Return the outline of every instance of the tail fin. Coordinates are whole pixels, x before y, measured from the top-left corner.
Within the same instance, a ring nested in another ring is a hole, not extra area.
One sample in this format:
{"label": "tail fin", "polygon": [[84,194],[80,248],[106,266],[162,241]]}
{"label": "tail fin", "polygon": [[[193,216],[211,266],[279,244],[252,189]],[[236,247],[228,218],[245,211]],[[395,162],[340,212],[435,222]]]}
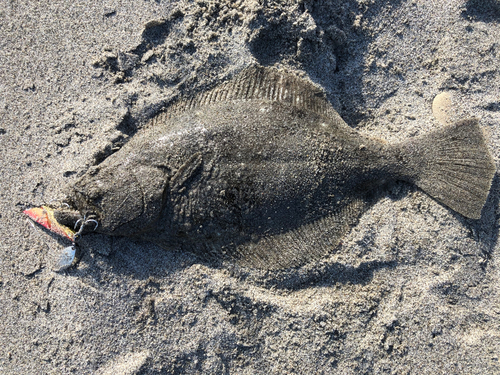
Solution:
{"label": "tail fin", "polygon": [[494,162],[487,148],[482,130],[479,126],[477,119],[466,119],[421,137],[408,141],[401,145],[408,158],[406,165],[409,179],[434,198],[455,211],[469,218],[480,219],[482,209],[486,201],[496,169]]}

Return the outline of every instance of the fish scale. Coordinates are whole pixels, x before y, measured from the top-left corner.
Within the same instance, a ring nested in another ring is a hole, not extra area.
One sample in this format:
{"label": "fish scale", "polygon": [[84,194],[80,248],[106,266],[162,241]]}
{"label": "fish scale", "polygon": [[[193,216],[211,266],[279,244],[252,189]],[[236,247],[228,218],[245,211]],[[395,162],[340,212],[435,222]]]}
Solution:
{"label": "fish scale", "polygon": [[468,119],[426,135],[393,145],[363,136],[348,126],[328,102],[323,91],[306,80],[275,69],[257,66],[245,70],[232,79],[207,92],[179,101],[156,116],[124,146],[86,174],[66,191],[71,208],[53,209],[51,229],[61,226],[71,227],[82,215],[99,221],[97,232],[110,235],[136,237],[156,243],[166,249],[183,249],[209,260],[229,259],[244,266],[272,269],[295,267],[320,258],[333,251],[366,210],[380,197],[388,183],[401,180],[416,184],[434,198],[466,217],[479,218],[496,169],[477,120]]}

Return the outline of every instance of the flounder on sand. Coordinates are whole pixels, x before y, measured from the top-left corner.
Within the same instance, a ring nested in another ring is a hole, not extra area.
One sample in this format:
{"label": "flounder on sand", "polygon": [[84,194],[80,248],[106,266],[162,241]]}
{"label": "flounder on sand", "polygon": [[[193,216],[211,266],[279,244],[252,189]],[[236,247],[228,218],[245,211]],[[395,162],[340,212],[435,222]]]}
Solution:
{"label": "flounder on sand", "polygon": [[245,70],[231,80],[190,100],[181,101],[156,116],[122,148],[89,171],[67,191],[68,208],[45,207],[25,211],[34,219],[46,218],[50,225],[41,224],[74,240],[74,227],[77,221],[82,225],[84,217],[98,222],[97,232],[115,236],[127,236],[148,240],[168,249],[183,249],[209,259],[230,259],[241,265],[266,269],[295,267],[319,258],[332,251],[378,196],[377,191],[388,182],[400,180],[415,184],[436,200],[468,218],[479,219],[496,169],[477,120],[464,120],[426,135],[395,144],[365,137],[349,127],[327,101],[323,92],[306,80],[270,68],[254,67]]}

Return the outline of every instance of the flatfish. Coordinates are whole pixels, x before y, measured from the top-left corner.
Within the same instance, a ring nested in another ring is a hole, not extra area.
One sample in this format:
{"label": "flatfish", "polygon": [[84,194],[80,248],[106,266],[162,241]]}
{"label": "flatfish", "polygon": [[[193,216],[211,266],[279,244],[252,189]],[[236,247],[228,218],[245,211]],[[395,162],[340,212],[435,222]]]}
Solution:
{"label": "flatfish", "polygon": [[484,137],[476,119],[467,119],[425,135],[394,144],[366,137],[349,127],[327,101],[323,91],[304,79],[274,69],[257,66],[245,70],[230,80],[209,91],[178,102],[156,116],[121,149],[93,167],[67,191],[68,208],[42,208],[51,218],[52,230],[60,226],[69,238],[73,238],[72,228],[90,218],[97,232],[109,235],[134,237],[153,242],[167,249],[184,249],[207,259],[228,259],[245,266],[267,269],[295,267],[320,258],[332,251],[365,211],[380,197],[379,190],[392,181],[401,180],[415,184],[436,200],[467,218],[478,219],[489,192],[496,167],[486,146]]}

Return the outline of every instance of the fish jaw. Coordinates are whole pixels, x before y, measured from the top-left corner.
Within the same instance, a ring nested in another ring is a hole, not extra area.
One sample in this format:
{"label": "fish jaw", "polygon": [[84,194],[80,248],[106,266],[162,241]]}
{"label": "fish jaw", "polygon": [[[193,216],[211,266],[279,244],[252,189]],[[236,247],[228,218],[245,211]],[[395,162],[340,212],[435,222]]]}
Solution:
{"label": "fish jaw", "polygon": [[77,233],[68,227],[61,224],[55,219],[54,214],[54,209],[46,206],[39,207],[28,209],[23,211],[23,213],[30,217],[32,220],[46,228],[52,232],[67,238],[73,242],[75,241],[75,234]]}

